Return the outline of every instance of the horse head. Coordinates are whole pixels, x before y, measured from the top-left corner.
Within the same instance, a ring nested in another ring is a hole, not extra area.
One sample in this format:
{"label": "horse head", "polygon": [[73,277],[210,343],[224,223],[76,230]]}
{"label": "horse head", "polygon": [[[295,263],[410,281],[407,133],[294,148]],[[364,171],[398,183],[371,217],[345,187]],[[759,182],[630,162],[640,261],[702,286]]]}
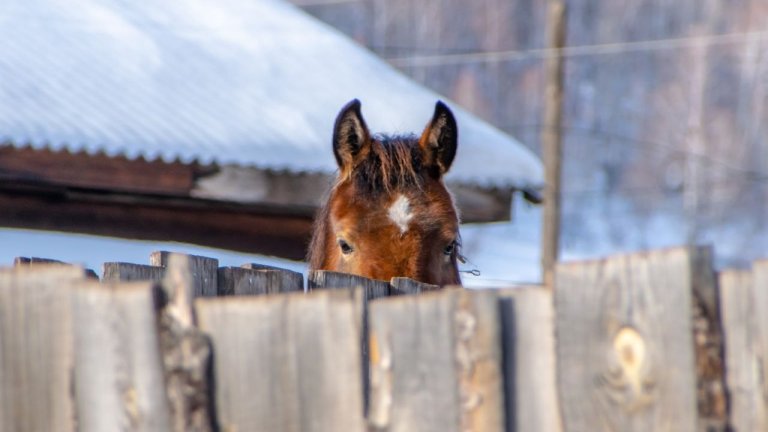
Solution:
{"label": "horse head", "polygon": [[444,185],[443,178],[450,168],[456,154],[458,133],[456,121],[450,109],[441,102],[437,102],[433,116],[420,136],[371,134],[362,116],[360,102],[354,99],[342,109],[336,119],[333,134],[333,152],[339,168],[337,179],[316,219],[315,229],[309,252],[310,269],[341,271],[384,281],[396,276],[408,277],[422,282],[443,285],[460,283],[457,262],[460,243],[458,214],[451,195]]}

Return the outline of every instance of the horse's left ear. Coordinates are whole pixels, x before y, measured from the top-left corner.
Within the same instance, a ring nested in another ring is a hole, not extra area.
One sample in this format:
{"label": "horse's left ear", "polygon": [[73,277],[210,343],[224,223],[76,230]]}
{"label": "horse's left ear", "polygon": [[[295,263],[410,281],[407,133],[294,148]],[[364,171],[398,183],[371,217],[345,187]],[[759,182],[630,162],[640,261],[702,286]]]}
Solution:
{"label": "horse's left ear", "polygon": [[422,150],[425,165],[433,176],[438,178],[445,174],[450,168],[456,153],[458,137],[457,123],[451,111],[442,101],[438,101],[435,107],[435,111],[432,119],[425,129],[419,141],[420,146]]}

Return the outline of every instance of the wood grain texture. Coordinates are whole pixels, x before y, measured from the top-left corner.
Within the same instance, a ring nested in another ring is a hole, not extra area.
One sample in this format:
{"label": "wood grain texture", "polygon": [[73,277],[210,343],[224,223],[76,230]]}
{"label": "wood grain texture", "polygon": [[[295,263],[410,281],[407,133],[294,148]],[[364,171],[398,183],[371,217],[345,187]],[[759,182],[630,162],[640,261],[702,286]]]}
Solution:
{"label": "wood grain texture", "polygon": [[542,160],[544,164],[544,177],[541,244],[542,279],[545,286],[553,288],[555,267],[559,257],[560,245],[562,186],[562,129],[564,82],[564,57],[561,53],[566,44],[567,10],[566,3],[561,0],[548,0],[546,34],[547,48],[557,54],[546,57],[543,116],[544,126],[541,131]]}
{"label": "wood grain texture", "polygon": [[571,431],[620,430],[625,431],[696,431],[698,426],[696,361],[693,336],[692,314],[694,303],[693,274],[702,270],[694,267],[693,252],[685,247],[652,252],[617,256],[598,261],[560,264],[557,268],[555,293],[558,375],[564,430]]}
{"label": "wood grain texture", "polygon": [[768,414],[768,260],[760,260],[753,263],[753,286],[754,300],[753,304],[755,309],[753,316],[755,321],[754,328],[753,344],[758,349],[759,361],[757,372],[761,375],[758,383],[760,387],[762,400],[762,425],[768,422],[765,418]]}
{"label": "wood grain texture", "polygon": [[341,431],[357,432],[364,430],[360,356],[360,330],[357,324],[357,307],[346,291],[325,290],[309,294],[290,294],[236,298],[198,299],[195,303],[200,327],[211,336],[215,355],[216,403],[220,431],[334,432]]}
{"label": "wood grain texture", "polygon": [[158,324],[152,283],[112,284],[106,285],[90,282],[75,287],[72,300],[75,358],[74,375],[78,425],[78,430],[95,432],[125,430],[156,431],[161,432],[171,430],[169,405],[167,400],[162,359],[158,337]]}
{"label": "wood grain texture", "polygon": [[102,281],[107,282],[149,281],[159,282],[163,279],[165,272],[165,267],[118,262],[105,262],[102,266]]}
{"label": "wood grain texture", "polygon": [[75,408],[71,393],[73,385],[71,371],[73,365],[72,332],[70,305],[70,286],[73,282],[85,279],[84,269],[70,266],[52,265],[51,266],[19,267],[0,270],[0,432],[30,431],[34,432],[75,431]]}
{"label": "wood grain texture", "polygon": [[714,270],[714,250],[710,247],[699,247],[691,249],[690,254],[692,274],[692,293],[693,299],[692,318],[695,359],[696,365],[698,430],[704,432],[723,432],[728,431],[728,398],[726,392],[726,376],[723,356],[724,348],[717,280],[717,276]]}
{"label": "wood grain texture", "polygon": [[63,262],[58,260],[36,257],[15,257],[13,263],[14,266],[18,266],[38,264],[67,264]]}
{"label": "wood grain texture", "polygon": [[[756,291],[765,291],[768,275],[768,262],[755,263],[754,269],[755,275],[748,271],[725,271],[720,274],[720,290],[721,308],[725,341],[725,362],[727,370],[727,383],[730,399],[731,425],[735,431],[759,431],[768,430],[768,388],[764,372],[768,338],[768,328],[765,321],[764,314],[768,313],[768,305],[763,294]],[[760,278],[763,285],[755,283]],[[762,297],[761,302],[757,301],[757,297]],[[763,327],[759,327],[761,319]]]}
{"label": "wood grain texture", "polygon": [[165,251],[153,252],[150,256],[150,265],[161,267],[168,267],[171,255],[175,255],[184,256],[188,261],[187,268],[191,275],[193,283],[192,293],[194,297],[215,297],[218,292],[217,282],[218,280],[218,260],[213,258],[193,255],[177,254]]}
{"label": "wood grain texture", "polygon": [[368,421],[374,429],[380,431],[441,431],[500,431],[504,429],[504,411],[498,305],[495,293],[460,290],[446,290],[417,296],[399,296],[372,302],[370,318],[371,345],[371,402]]}
{"label": "wood grain texture", "polygon": [[[560,432],[562,428],[557,388],[554,321],[555,317],[552,292],[542,287],[523,287],[499,291],[503,321],[511,327],[502,329],[505,349],[511,356],[510,363],[511,369],[505,367],[505,380],[510,383],[507,395],[513,394],[507,398],[507,414],[514,413],[514,419],[508,419],[507,431],[528,432],[544,431],[549,432]],[[505,304],[504,299],[511,302]]]}
{"label": "wood grain texture", "polygon": [[215,272],[211,275],[209,261],[208,270],[201,277],[200,262],[207,259],[199,260],[186,254],[166,254],[167,269],[162,284],[164,295],[160,317],[160,342],[165,372],[167,393],[171,410],[172,430],[176,432],[189,431],[202,432],[214,430],[213,417],[210,395],[212,385],[209,374],[211,359],[211,350],[209,338],[195,326],[196,320],[192,305],[196,292],[206,292],[200,287],[216,277]]}
{"label": "wood grain texture", "polygon": [[0,226],[34,229],[55,229],[59,231],[83,233],[140,240],[176,241],[244,252],[271,255],[300,260],[306,256],[306,246],[312,232],[312,211],[285,206],[253,205],[190,198],[114,193],[106,193],[49,186],[11,184],[0,181]]}
{"label": "wood grain texture", "polygon": [[[334,176],[322,173],[288,173],[244,167],[229,166],[220,168],[207,175],[197,177],[190,196],[222,200],[279,205],[301,206],[314,211],[321,203],[321,198],[334,182]],[[449,182],[448,186],[454,197],[464,222],[469,223],[509,220],[513,187],[485,188],[474,185]]]}
{"label": "wood grain texture", "polygon": [[[67,263],[62,261],[52,259],[36,257],[15,257],[13,263],[14,266],[32,266],[56,264],[63,265],[74,265],[77,267],[81,267],[76,264]],[[95,280],[99,280],[98,275],[91,269],[85,269],[86,275],[87,277]]]}
{"label": "wood grain texture", "polygon": [[331,271],[321,270],[309,271],[308,278],[308,290],[311,291],[318,289],[332,289],[362,287],[367,294],[369,300],[388,296],[390,292],[390,286],[388,282],[371,279],[356,275]]}
{"label": "wood grain texture", "polygon": [[489,188],[485,188],[475,185],[456,183],[458,182],[447,182],[447,186],[453,195],[456,206],[459,210],[461,217],[463,223],[478,223],[498,221],[508,221],[512,219],[512,209],[513,205],[512,198],[515,188],[511,187]]}
{"label": "wood grain texture", "polygon": [[364,397],[363,404],[364,413],[368,414],[370,388],[369,335],[369,303],[375,299],[389,296],[392,290],[391,286],[387,282],[344,273],[321,270],[308,272],[307,288],[309,292],[321,289],[343,289],[349,291],[350,295],[360,297],[359,308],[356,312],[358,321],[361,329],[360,337],[363,393]]}
{"label": "wood grain texture", "polygon": [[295,272],[273,268],[266,269],[258,268],[222,267],[218,269],[218,285],[219,295],[259,295],[286,292],[292,292],[303,291],[303,275]]}
{"label": "wood grain texture", "polygon": [[11,146],[0,146],[0,173],[5,179],[25,180],[71,187],[89,188],[169,195],[187,195],[192,188],[194,175],[198,165],[194,164],[187,165],[177,162],[167,163],[159,159],[150,163],[142,159],[129,159],[125,157],[111,157],[104,154],[72,153],[65,151],[40,150],[31,148],[19,148]]}
{"label": "wood grain texture", "polygon": [[426,292],[436,291],[440,289],[439,285],[426,284],[409,278],[401,277],[393,277],[390,282],[391,287],[390,290],[390,295],[415,294],[420,294]]}
{"label": "wood grain texture", "polygon": [[199,176],[195,179],[195,186],[190,195],[196,197],[247,203],[255,203],[301,207],[311,210],[316,210],[326,191],[332,186],[334,179],[332,175],[316,172],[279,171],[249,167],[228,165],[218,167],[207,175]]}

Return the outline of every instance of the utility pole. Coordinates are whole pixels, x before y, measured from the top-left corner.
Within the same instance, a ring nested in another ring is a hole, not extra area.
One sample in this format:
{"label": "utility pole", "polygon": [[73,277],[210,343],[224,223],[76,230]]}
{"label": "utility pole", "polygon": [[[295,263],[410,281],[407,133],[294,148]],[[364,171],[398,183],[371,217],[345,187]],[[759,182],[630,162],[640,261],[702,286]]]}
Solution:
{"label": "utility pole", "polygon": [[[700,168],[701,158],[705,153],[704,139],[702,133],[702,129],[704,106],[704,97],[706,81],[707,49],[704,44],[696,44],[691,52],[691,58],[688,64],[690,89],[689,109],[685,142],[686,154],[683,189],[683,203],[687,226],[686,242],[690,245],[697,245],[701,228],[699,212],[702,206],[701,182],[702,176]],[[694,29],[697,36],[705,33],[700,26]]]}
{"label": "utility pole", "polygon": [[563,84],[563,60],[562,52],[565,44],[566,28],[566,6],[563,0],[549,0],[547,42],[550,53],[546,61],[546,88],[544,106],[544,125],[541,137],[545,175],[542,241],[541,247],[542,279],[545,286],[552,289],[554,285],[554,268],[558,258],[559,250],[561,202],[562,110]]}

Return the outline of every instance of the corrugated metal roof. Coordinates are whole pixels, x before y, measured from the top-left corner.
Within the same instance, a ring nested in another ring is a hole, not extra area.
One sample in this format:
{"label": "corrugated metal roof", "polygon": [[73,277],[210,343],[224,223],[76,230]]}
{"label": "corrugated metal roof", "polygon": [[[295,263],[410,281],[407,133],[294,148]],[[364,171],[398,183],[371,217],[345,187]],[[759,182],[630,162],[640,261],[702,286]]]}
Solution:
{"label": "corrugated metal roof", "polygon": [[[354,97],[362,101],[363,113],[372,131],[419,132],[430,118],[436,100],[442,97],[414,82],[343,35],[291,5],[279,0],[178,0],[170,2],[134,2],[114,0],[6,0],[0,4],[0,141],[31,144],[36,147],[65,148],[133,157],[193,160],[301,171],[333,171],[336,167],[331,151],[331,128],[337,111]],[[544,181],[540,161],[517,141],[453,104],[459,125],[460,141],[458,154],[448,179],[487,186],[538,186]]]}

